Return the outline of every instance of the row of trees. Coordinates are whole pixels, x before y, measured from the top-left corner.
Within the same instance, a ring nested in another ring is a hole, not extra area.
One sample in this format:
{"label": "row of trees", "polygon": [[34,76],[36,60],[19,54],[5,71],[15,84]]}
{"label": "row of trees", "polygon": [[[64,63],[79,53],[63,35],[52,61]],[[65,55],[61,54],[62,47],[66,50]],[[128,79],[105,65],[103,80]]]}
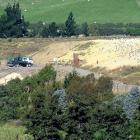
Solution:
{"label": "row of trees", "polygon": [[[80,26],[76,24],[74,16],[72,12],[71,11],[66,21],[65,20],[65,24],[56,24],[56,22],[53,22],[49,24],[45,23],[45,25],[43,22],[39,22],[35,24],[30,24],[30,29],[29,36],[34,37],[34,36],[43,37],[60,37],[58,36],[67,37],[65,36],[69,37],[78,35],[82,34],[86,36],[90,35],[89,34],[89,30],[88,25],[86,22],[84,23]],[[39,28],[36,28],[37,27]]]}
{"label": "row of trees", "polygon": [[[58,25],[54,22],[53,22],[50,24],[44,24],[41,22],[40,22],[36,24],[29,24],[29,22],[25,22],[24,17],[25,16],[22,16],[20,8],[19,3],[15,3],[12,5],[8,4],[6,8],[5,9],[5,14],[0,17],[0,37],[6,37],[4,38],[11,37],[22,37],[27,36],[32,37],[36,36],[43,37],[53,37],[62,36],[66,36],[70,37],[71,36],[76,35],[76,23],[72,11],[69,15],[68,18],[65,23],[65,25]],[[84,23],[82,28],[84,29],[82,32],[83,34],[88,35],[88,27],[87,23]]]}
{"label": "row of trees", "polygon": [[1,121],[12,119],[21,119],[24,123],[25,128],[26,126],[26,133],[32,136],[34,140],[83,140],[87,139],[92,140],[109,140],[119,139],[117,140],[139,139],[140,135],[139,131],[140,127],[140,93],[137,87],[133,88],[128,94],[121,96],[114,96],[112,93],[112,80],[108,77],[102,77],[96,80],[93,73],[85,77],[79,77],[76,72],[71,73],[65,77],[64,82],[56,82],[56,72],[52,66],[47,66],[38,73],[38,74],[31,77],[28,77],[21,81],[17,79],[10,82],[4,86],[0,86],[0,117]]}
{"label": "row of trees", "polygon": [[140,25],[139,23],[133,24],[135,23],[131,24],[124,24],[120,23],[112,24],[114,23],[99,24],[94,24],[96,23],[92,24],[89,27],[89,31],[90,31],[92,35],[96,35],[103,36],[108,35],[106,36],[113,35],[130,35],[139,36],[140,34]]}
{"label": "row of trees", "polygon": [[116,35],[140,35],[140,24],[124,24],[120,23],[116,24],[110,23],[102,24],[96,23],[88,25],[86,22],[81,25],[76,24],[76,22],[73,14],[71,11],[70,13],[64,24],[56,24],[56,22],[53,22],[49,24],[40,21],[39,23],[29,24],[29,22],[25,22],[24,17],[21,13],[19,3],[16,3],[12,5],[8,4],[6,8],[5,9],[5,14],[0,17],[0,37],[4,38],[11,37],[22,37],[26,36],[31,37],[60,37],[58,36],[68,37],[81,35],[81,34],[85,36],[93,35],[97,36]]}

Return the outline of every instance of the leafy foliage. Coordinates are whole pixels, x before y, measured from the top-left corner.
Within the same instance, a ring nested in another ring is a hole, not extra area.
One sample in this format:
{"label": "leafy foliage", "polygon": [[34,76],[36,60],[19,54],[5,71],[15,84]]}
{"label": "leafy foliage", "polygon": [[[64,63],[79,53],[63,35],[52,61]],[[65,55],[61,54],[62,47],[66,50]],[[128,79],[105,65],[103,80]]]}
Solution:
{"label": "leafy foliage", "polygon": [[117,107],[118,108],[114,108],[114,105],[112,103],[108,102],[109,103],[103,103],[96,107],[93,113],[92,124],[92,128],[94,132],[93,134],[93,138],[96,139],[102,140],[103,139],[107,140],[109,139],[113,140],[114,138],[117,139],[128,139],[130,134],[130,130],[128,129],[129,123],[128,119],[126,119],[126,116],[121,112],[123,112],[121,108]]}
{"label": "leafy foliage", "polygon": [[5,121],[11,119],[16,119],[18,116],[18,108],[20,105],[19,106],[19,101],[20,95],[22,92],[20,88],[20,80],[18,79],[16,79],[11,81],[5,86],[0,86],[0,121]]}
{"label": "leafy foliage", "polygon": [[51,65],[48,65],[37,74],[31,77],[28,77],[21,81],[17,79],[10,82],[6,85],[0,87],[0,108],[1,106],[0,116],[2,121],[12,119],[22,119],[26,128],[26,133],[34,138],[34,140],[77,140],[81,139],[98,140],[109,140],[117,139],[115,140],[139,139],[140,119],[140,102],[139,91],[137,87],[132,88],[132,90],[126,95],[113,97],[115,96],[112,93],[112,80],[108,77],[102,77],[96,80],[93,73],[85,77],[81,77],[75,72],[71,73],[65,77],[64,83],[63,85],[56,81],[56,73]]}

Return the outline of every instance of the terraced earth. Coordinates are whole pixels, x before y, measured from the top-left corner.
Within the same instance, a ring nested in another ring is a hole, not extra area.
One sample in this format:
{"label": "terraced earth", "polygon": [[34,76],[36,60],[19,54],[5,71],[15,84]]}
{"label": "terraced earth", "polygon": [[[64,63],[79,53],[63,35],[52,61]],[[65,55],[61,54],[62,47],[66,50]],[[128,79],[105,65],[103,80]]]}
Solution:
{"label": "terraced earth", "polygon": [[[14,53],[15,48],[17,52],[22,55],[28,55],[32,57],[34,61],[35,65],[33,68],[15,68],[14,71],[10,71],[11,73],[15,72],[19,73],[24,76],[26,75],[31,75],[35,73],[45,65],[52,62],[56,57],[60,63],[65,64],[72,64],[73,57],[73,53],[77,53],[79,55],[80,63],[81,67],[84,68],[89,69],[100,74],[101,73],[111,76],[114,80],[118,80],[124,83],[132,84],[136,84],[140,85],[139,75],[140,67],[140,38],[113,38],[88,38],[62,39],[56,38],[58,39],[34,39],[30,38],[22,39],[14,39],[10,42],[6,39],[1,39],[0,46],[1,51],[0,52],[1,59],[5,59]],[[65,73],[69,72],[68,68],[64,69],[59,68],[59,78],[63,80]],[[2,61],[2,65],[1,65],[0,69],[4,66],[6,62]],[[2,69],[2,72],[7,72],[7,70]],[[9,75],[9,69],[8,72]],[[97,62],[98,59],[98,64]]]}

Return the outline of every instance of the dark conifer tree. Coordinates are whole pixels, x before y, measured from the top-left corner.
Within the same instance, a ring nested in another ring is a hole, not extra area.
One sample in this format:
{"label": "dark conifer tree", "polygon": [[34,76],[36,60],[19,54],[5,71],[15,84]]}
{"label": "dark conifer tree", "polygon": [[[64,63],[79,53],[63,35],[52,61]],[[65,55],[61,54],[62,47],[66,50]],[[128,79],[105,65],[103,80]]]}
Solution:
{"label": "dark conifer tree", "polygon": [[54,37],[58,36],[57,35],[57,26],[55,22],[53,22],[49,25],[48,30],[49,36]]}
{"label": "dark conifer tree", "polygon": [[26,22],[25,21],[23,16],[22,16],[20,8],[19,3],[14,3],[13,5],[9,4],[7,6],[5,9],[5,15],[2,15],[0,18],[0,24],[4,25],[0,28],[1,35],[0,33],[0,37],[22,37],[26,35],[27,35],[27,29],[28,23]]}
{"label": "dark conifer tree", "polygon": [[75,35],[76,25],[76,23],[72,12],[71,11],[65,23],[66,29],[66,34],[67,36],[71,36]]}
{"label": "dark conifer tree", "polygon": [[89,30],[87,22],[85,22],[82,26],[82,34],[84,34],[86,36],[90,35],[89,34]]}

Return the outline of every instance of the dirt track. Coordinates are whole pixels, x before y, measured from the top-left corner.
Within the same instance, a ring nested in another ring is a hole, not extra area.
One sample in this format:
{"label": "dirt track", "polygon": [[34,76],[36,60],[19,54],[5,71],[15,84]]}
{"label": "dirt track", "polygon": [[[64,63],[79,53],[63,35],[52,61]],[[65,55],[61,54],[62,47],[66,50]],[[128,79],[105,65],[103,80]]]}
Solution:
{"label": "dirt track", "polygon": [[[128,37],[117,37],[115,38],[111,37],[97,38],[91,37],[93,38],[83,38],[71,39],[73,38],[65,39],[61,38],[57,39],[43,39],[35,38],[17,39],[13,39],[11,43],[7,40],[1,39],[0,48],[0,59],[6,58],[13,54],[29,55],[32,56],[35,63],[38,64],[44,65],[49,62],[53,60],[53,58],[60,58],[60,60],[68,62],[72,60],[73,58],[73,53],[78,53],[79,57],[82,62],[82,67],[88,67],[92,68],[99,67],[107,69],[112,69],[124,66],[125,65],[135,66],[140,65],[140,37],[134,38],[133,36],[132,38]],[[97,65],[97,61],[98,59],[98,63]]]}
{"label": "dirt track", "polygon": [[[13,53],[12,49],[16,47],[16,49],[22,52],[31,56],[32,56],[34,61],[37,66],[35,66],[31,68],[8,68],[4,66],[4,65],[0,67],[0,78],[2,78],[12,73],[16,73],[20,74],[23,78],[27,76],[33,75],[35,73],[39,71],[42,67],[48,63],[54,59],[52,58],[58,58],[63,61],[70,62],[73,58],[72,56],[74,52],[78,53],[79,55],[80,60],[82,60],[82,66],[87,67],[96,68],[97,66],[102,68],[106,67],[111,68],[119,67],[125,65],[140,65],[140,38],[123,38],[115,39],[117,38],[111,39],[113,38],[101,39],[95,39],[91,38],[93,39],[79,40],[45,40],[35,39],[15,40],[11,43],[10,41],[7,45],[7,43],[6,39],[1,45],[0,43],[0,47],[6,46],[11,49]],[[57,80],[62,80],[66,74],[67,74],[73,70],[73,68],[69,66],[54,66],[58,73]],[[132,86],[133,85],[128,86],[120,82],[113,82],[115,83],[113,89],[116,92],[127,92]],[[86,70],[81,69],[77,69],[81,76],[85,76],[91,72]],[[97,77],[101,76],[99,74],[95,74],[96,78]],[[97,65],[97,61],[98,59],[99,63]],[[5,54],[5,51],[3,51],[3,54]],[[7,48],[4,49],[7,50]]]}
{"label": "dirt track", "polygon": [[[6,66],[4,67],[0,67],[0,79],[6,77],[6,76],[12,74],[10,73],[15,73],[20,74],[24,79],[26,76],[30,76],[36,73],[43,68],[43,65],[39,65],[41,66],[25,67],[6,67]],[[78,68],[80,69],[75,68],[75,69],[71,66],[58,65],[54,65],[54,67],[57,72],[57,80],[60,81],[58,80],[63,80],[66,75],[74,70],[78,72],[77,73],[81,76],[85,76],[91,73],[90,71],[82,69]],[[96,74],[96,78],[98,77]]]}

